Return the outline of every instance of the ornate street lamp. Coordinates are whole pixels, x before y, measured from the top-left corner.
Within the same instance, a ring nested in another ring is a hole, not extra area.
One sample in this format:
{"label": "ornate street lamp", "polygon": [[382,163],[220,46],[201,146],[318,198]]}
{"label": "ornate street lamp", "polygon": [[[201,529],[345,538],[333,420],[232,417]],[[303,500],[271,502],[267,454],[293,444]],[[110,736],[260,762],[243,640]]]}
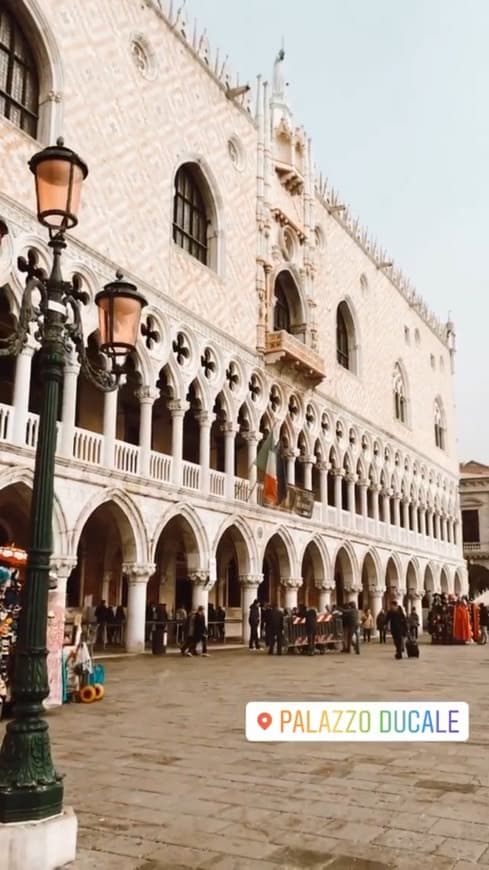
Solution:
{"label": "ornate street lamp", "polygon": [[[0,823],[40,820],[62,813],[63,782],[52,763],[48,727],[43,715],[43,701],[49,694],[46,658],[46,639],[50,561],[52,553],[52,525],[58,400],[67,349],[74,347],[85,375],[103,391],[115,390],[124,368],[123,363],[135,346],[141,311],[146,302],[134,286],[123,281],[121,273],[95,297],[100,313],[101,350],[106,354],[107,368],[97,368],[89,360],[86,352],[81,319],[81,306],[89,301],[88,294],[81,292],[77,280],[63,281],[59,259],[65,246],[64,232],[77,225],[82,183],[89,171],[76,153],[64,147],[63,140],[59,139],[56,146],[47,148],[32,157],[29,166],[35,176],[38,219],[49,231],[53,262],[49,277],[38,267],[35,252],[29,251],[27,259],[19,257],[18,268],[27,275],[16,332],[0,342],[0,355],[17,355],[26,342],[31,322],[37,322],[43,387],[30,517],[30,541],[15,657],[13,683],[14,717],[7,727],[0,753]],[[34,290],[40,294],[38,307],[33,301]]]}

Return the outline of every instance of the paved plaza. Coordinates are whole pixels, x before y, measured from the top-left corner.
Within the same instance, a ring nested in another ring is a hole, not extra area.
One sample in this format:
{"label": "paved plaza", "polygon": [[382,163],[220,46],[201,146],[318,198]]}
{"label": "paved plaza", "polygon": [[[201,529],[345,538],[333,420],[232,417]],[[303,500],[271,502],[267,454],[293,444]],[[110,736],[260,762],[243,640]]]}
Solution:
{"label": "paved plaza", "polygon": [[[74,806],[79,822],[77,870],[177,870],[184,867],[211,870],[275,870],[279,868],[328,868],[334,870],[385,870],[389,868],[459,870],[489,865],[489,692],[489,652],[483,647],[422,647],[420,660],[394,661],[392,646],[372,644],[359,655],[295,656],[274,657],[246,650],[213,652],[210,658],[155,657],[121,658],[106,662],[106,699],[94,705],[69,705],[49,715],[55,761],[66,776],[66,803]],[[249,700],[317,700],[467,700],[471,706],[471,739],[469,744],[308,744],[247,743],[244,736],[244,704]]]}

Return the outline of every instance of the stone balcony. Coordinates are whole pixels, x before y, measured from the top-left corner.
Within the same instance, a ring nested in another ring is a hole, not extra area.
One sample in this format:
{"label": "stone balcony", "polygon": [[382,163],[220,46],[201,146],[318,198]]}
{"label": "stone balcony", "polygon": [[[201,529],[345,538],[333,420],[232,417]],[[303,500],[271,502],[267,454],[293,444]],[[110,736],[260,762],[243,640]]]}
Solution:
{"label": "stone balcony", "polygon": [[324,361],[321,356],[297,338],[284,330],[266,333],[265,353],[265,364],[280,364],[281,369],[293,370],[297,374],[302,375],[308,386],[315,386],[322,382],[326,375]]}

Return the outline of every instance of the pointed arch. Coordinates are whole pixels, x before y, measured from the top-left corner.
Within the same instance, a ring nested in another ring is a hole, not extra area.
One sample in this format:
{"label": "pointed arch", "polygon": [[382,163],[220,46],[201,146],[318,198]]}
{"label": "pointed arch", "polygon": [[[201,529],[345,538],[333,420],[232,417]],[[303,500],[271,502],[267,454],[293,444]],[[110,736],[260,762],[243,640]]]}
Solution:
{"label": "pointed arch", "polygon": [[[55,491],[53,506],[53,552],[57,555],[69,555],[77,552],[70,547],[69,533],[67,519],[60,500]],[[29,491],[29,498],[31,497],[33,486],[34,475],[32,470],[24,467],[5,468],[0,474],[0,491],[7,489],[9,487],[22,486]]]}
{"label": "pointed arch", "polygon": [[407,425],[409,421],[408,383],[405,368],[400,358],[396,362],[393,369],[392,382],[394,413],[395,419],[402,423]]}
{"label": "pointed arch", "polygon": [[189,505],[184,503],[178,503],[171,506],[159,519],[150,543],[151,558],[155,561],[156,550],[160,537],[164,529],[172,519],[180,517],[186,522],[194,538],[195,546],[192,552],[194,557],[194,561],[193,570],[204,569],[208,569],[208,557],[210,551],[208,537],[203,522],[195,509]]}
{"label": "pointed arch", "polygon": [[435,399],[433,409],[434,430],[435,442],[435,446],[443,450],[446,450],[446,417],[442,399],[438,395]]}
{"label": "pointed arch", "polygon": [[201,155],[189,154],[179,160],[173,178],[173,225],[172,235],[174,243],[202,263],[217,272],[221,272],[220,266],[224,259],[222,255],[222,230],[220,224],[220,213],[222,209],[222,200],[217,182],[208,164]]}
{"label": "pointed arch", "polygon": [[252,532],[246,520],[239,516],[228,516],[223,522],[216,533],[211,550],[211,558],[216,558],[217,550],[220,541],[227,532],[236,530],[239,534],[234,541],[239,561],[240,572],[244,574],[249,573],[258,573],[260,569],[258,553],[255,537]]}
{"label": "pointed arch", "polygon": [[299,557],[299,564],[302,566],[305,557],[308,550],[314,551],[313,561],[315,569],[315,577],[316,585],[321,585],[316,582],[319,580],[326,581],[331,575],[331,559],[324,539],[321,535],[317,534],[304,544]]}
{"label": "pointed arch", "polygon": [[84,526],[92,514],[100,507],[106,504],[113,504],[123,520],[124,528],[120,528],[121,537],[124,551],[124,561],[146,562],[148,558],[149,548],[145,525],[139,509],[132,499],[123,491],[115,488],[100,491],[87,502],[79,514],[71,534],[70,543],[70,552],[76,554]]}
{"label": "pointed arch", "polygon": [[353,305],[349,299],[345,297],[338,305],[336,311],[336,358],[339,365],[355,374],[359,374],[359,333],[357,321]]}
{"label": "pointed arch", "polygon": [[294,577],[298,576],[298,564],[296,548],[290,532],[286,526],[282,526],[270,531],[268,538],[262,544],[262,558],[264,558],[268,545],[276,538],[280,541],[283,546],[283,553],[279,553],[280,569],[281,577]]}

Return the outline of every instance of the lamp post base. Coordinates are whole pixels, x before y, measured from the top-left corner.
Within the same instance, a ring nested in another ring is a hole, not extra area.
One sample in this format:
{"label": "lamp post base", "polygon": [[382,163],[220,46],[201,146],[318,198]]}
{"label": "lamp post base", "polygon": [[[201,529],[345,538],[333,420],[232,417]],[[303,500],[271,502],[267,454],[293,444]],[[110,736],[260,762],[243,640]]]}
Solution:
{"label": "lamp post base", "polygon": [[77,820],[72,808],[65,808],[62,814],[37,822],[26,822],[10,824],[0,824],[0,845],[1,865],[4,870],[56,870],[74,861],[76,856]]}

